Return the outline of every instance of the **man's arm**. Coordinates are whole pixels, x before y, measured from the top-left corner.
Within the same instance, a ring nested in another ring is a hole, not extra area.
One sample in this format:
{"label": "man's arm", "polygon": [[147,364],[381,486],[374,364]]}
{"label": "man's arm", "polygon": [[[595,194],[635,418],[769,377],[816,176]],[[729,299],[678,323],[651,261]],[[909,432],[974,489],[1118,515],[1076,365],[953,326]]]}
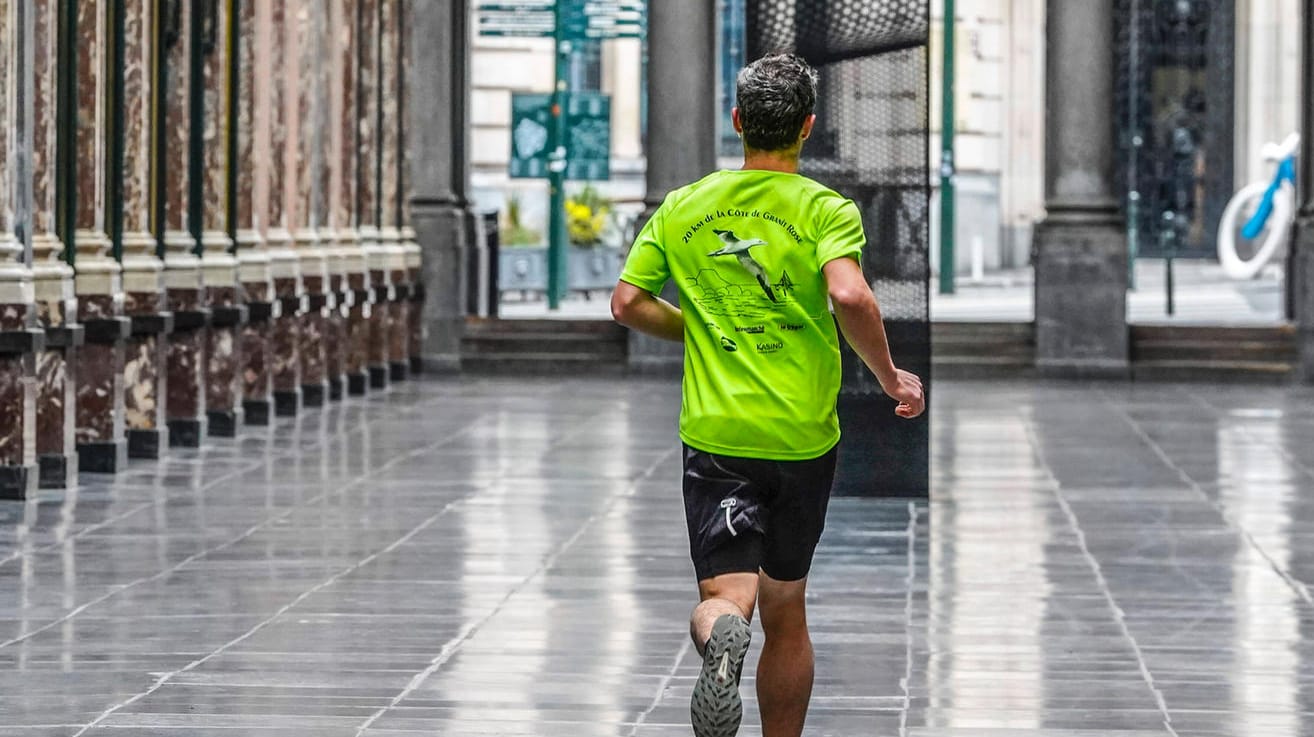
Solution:
{"label": "man's arm", "polygon": [[910,419],[919,415],[925,410],[921,381],[916,375],[896,368],[892,360],[879,306],[856,260],[845,256],[828,262],[822,267],[836,318],[844,337],[875,375],[885,393],[900,403],[895,413]]}
{"label": "man's arm", "polygon": [[619,281],[611,299],[611,309],[613,317],[617,322],[627,327],[662,339],[679,342],[684,341],[684,320],[681,312],[677,307],[634,285],[624,281]]}

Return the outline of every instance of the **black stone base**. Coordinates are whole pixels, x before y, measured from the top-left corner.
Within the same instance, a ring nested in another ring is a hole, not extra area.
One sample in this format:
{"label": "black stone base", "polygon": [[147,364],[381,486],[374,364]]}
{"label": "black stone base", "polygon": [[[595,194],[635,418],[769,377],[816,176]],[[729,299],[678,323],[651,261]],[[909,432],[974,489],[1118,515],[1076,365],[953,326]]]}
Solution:
{"label": "black stone base", "polygon": [[279,417],[294,417],[299,413],[301,406],[301,390],[292,390],[290,391],[274,391],[274,403],[275,415]]}
{"label": "black stone base", "polygon": [[340,377],[330,377],[328,381],[328,396],[331,401],[338,401],[342,400],[344,393],[344,380]]}
{"label": "black stone base", "polygon": [[347,391],[350,396],[362,396],[367,393],[369,386],[369,375],[366,373],[358,374],[347,374]]}
{"label": "black stone base", "polygon": [[38,474],[36,466],[20,465],[2,465],[0,469],[0,499],[9,500],[24,500],[36,493],[37,487],[37,480]]}
{"label": "black stone base", "polygon": [[116,473],[126,468],[128,460],[128,445],[126,441],[112,442],[78,443],[77,448],[79,472],[100,473]]}
{"label": "black stone base", "polygon": [[424,369],[422,357],[418,356],[409,356],[409,369],[411,374],[416,375],[422,374]]}
{"label": "black stone base", "polygon": [[189,419],[172,419],[168,421],[169,433],[169,447],[184,447],[193,448],[200,447],[206,435],[206,420]]}
{"label": "black stone base", "polygon": [[302,384],[301,389],[303,406],[308,407],[322,407],[325,403],[328,389],[326,383],[320,383],[318,384]]}
{"label": "black stone base", "polygon": [[38,456],[38,486],[43,489],[60,488],[67,488],[76,484],[76,471],[78,467],[78,458],[76,452],[69,454],[42,454]]}
{"label": "black stone base", "polygon": [[273,406],[271,401],[262,399],[258,400],[253,399],[243,400],[244,424],[252,426],[268,426],[271,422]]}
{"label": "black stone base", "polygon": [[213,437],[236,437],[239,428],[243,423],[243,410],[238,408],[233,410],[215,410],[207,411],[208,425],[208,434]]}
{"label": "black stone base", "polygon": [[408,374],[409,362],[402,362],[394,361],[389,364],[390,381],[395,382],[406,381]]}
{"label": "black stone base", "polygon": [[167,427],[156,429],[129,429],[126,433],[129,458],[142,459],[158,459],[164,456],[164,449],[169,446],[169,432]]}
{"label": "black stone base", "polygon": [[368,367],[371,388],[378,389],[385,389],[388,385],[388,380],[390,373],[388,365],[372,365]]}

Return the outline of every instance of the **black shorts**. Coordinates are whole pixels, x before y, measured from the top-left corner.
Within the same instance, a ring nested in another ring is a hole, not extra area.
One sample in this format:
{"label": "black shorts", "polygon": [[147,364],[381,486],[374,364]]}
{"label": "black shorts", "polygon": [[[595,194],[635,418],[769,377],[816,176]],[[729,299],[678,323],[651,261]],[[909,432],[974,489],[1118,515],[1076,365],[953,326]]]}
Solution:
{"label": "black shorts", "polygon": [[684,446],[683,490],[692,561],[699,581],[726,573],[762,571],[775,580],[792,581],[804,578],[810,570],[813,554],[824,527],[824,521],[835,473],[837,452],[834,448],[818,458],[801,461],[779,461],[723,456]]}

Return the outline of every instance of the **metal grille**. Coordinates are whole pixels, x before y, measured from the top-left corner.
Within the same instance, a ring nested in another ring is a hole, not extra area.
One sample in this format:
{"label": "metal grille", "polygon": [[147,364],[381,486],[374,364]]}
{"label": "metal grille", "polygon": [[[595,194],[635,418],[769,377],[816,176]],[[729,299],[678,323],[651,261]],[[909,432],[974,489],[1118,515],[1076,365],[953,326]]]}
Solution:
{"label": "metal grille", "polygon": [[[854,200],[862,212],[868,243],[863,255],[864,271],[881,303],[897,364],[930,380],[929,297],[929,183],[928,70],[929,0],[748,0],[747,12],[749,60],[776,51],[798,52],[820,71],[816,127],[804,150],[802,172]],[[926,494],[929,437],[926,421],[895,421],[873,376],[846,347],[840,409],[846,439],[841,446],[841,471],[836,493],[921,496]],[[883,465],[881,488],[872,487],[872,464]]]}
{"label": "metal grille", "polygon": [[1212,256],[1219,219],[1233,190],[1235,9],[1233,0],[1119,0],[1116,25],[1118,50],[1116,105],[1120,147],[1120,165],[1125,183],[1129,233],[1138,255]]}

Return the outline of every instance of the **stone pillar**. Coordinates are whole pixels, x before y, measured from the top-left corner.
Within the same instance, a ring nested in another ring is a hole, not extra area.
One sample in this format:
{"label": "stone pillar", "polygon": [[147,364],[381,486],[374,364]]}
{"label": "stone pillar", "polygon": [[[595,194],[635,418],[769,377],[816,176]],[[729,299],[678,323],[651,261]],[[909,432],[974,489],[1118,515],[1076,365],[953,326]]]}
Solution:
{"label": "stone pillar", "polygon": [[1114,0],[1094,0],[1074,4],[1050,0],[1047,16],[1045,219],[1038,223],[1034,237],[1035,305],[1038,369],[1044,374],[1123,377],[1129,371],[1129,338],[1126,319],[1126,293],[1128,285],[1128,255],[1115,182],[1114,97]]}
{"label": "stone pillar", "polygon": [[229,211],[228,134],[236,116],[229,106],[229,2],[200,3],[193,25],[201,57],[193,83],[201,86],[201,129],[193,134],[201,137],[202,174],[199,228],[202,248],[201,265],[211,319],[205,334],[205,403],[209,435],[234,438],[242,421],[240,336],[246,317],[233,240],[228,233]]}
{"label": "stone pillar", "polygon": [[174,315],[167,308],[163,276],[164,264],[157,254],[157,241],[151,232],[152,139],[155,129],[152,108],[156,80],[152,71],[160,49],[152,31],[155,21],[153,0],[123,0],[124,46],[122,98],[124,167],[120,184],[122,200],[121,264],[124,293],[124,311],[131,321],[131,335],[127,340],[124,382],[125,419],[129,458],[158,459],[169,443],[166,410],[167,350]]}
{"label": "stone pillar", "polygon": [[[263,203],[268,199],[267,183],[272,155],[269,149],[270,112],[268,100],[269,83],[256,84],[269,70],[262,68],[257,72],[258,34],[267,32],[271,7],[269,3],[252,0],[236,0],[237,108],[234,119],[237,129],[236,188],[234,203],[235,237],[242,295],[248,311],[247,322],[242,326],[240,342],[242,406],[246,425],[269,425],[273,412],[270,345],[274,297],[269,255],[260,228],[265,208],[257,215],[257,189],[262,187]],[[257,86],[267,97],[258,103]]]}
{"label": "stone pillar", "polygon": [[325,334],[328,288],[327,258],[319,239],[314,203],[320,162],[318,140],[322,132],[317,124],[317,111],[321,100],[319,80],[324,66],[315,25],[325,18],[321,0],[288,0],[286,73],[290,92],[286,101],[289,106],[289,144],[286,148],[286,164],[290,179],[289,210],[306,298],[299,322],[299,341],[302,399],[304,406],[322,406],[327,396]]}
{"label": "stone pillar", "polygon": [[44,343],[44,333],[37,329],[31,270],[27,267],[28,248],[23,239],[30,236],[32,141],[32,39],[34,35],[32,4],[26,0],[0,0],[0,118],[9,128],[0,139],[0,499],[24,499],[35,491],[37,485],[35,360]]}
{"label": "stone pillar", "polygon": [[56,162],[59,106],[58,73],[58,0],[35,0],[29,5],[34,13],[34,90],[32,244],[32,271],[38,322],[46,330],[45,349],[36,356],[36,446],[41,486],[58,488],[75,483],[77,465],[75,445],[75,355],[82,338],[81,328],[77,323],[77,304],[74,294],[73,271],[64,260],[64,246],[56,232],[57,199],[60,185]]}
{"label": "stone pillar", "polygon": [[410,373],[417,374],[423,371],[422,355],[424,340],[423,314],[424,288],[422,276],[423,260],[416,233],[411,224],[410,192],[413,179],[413,167],[414,155],[408,141],[410,132],[409,103],[408,97],[413,73],[410,48],[413,42],[414,0],[402,0],[400,55],[401,73],[398,90],[400,104],[399,117],[400,133],[398,147],[400,152],[399,197],[401,232],[401,244],[408,285],[409,297],[405,307],[406,321],[407,360]]}
{"label": "stone pillar", "polygon": [[381,241],[380,169],[382,143],[381,110],[383,90],[381,86],[381,13],[383,0],[360,0],[359,16],[358,115],[358,177],[357,206],[358,228],[369,277],[370,303],[365,311],[366,366],[371,387],[381,389],[387,386],[389,374],[388,359],[388,303],[391,299],[391,285],[388,279],[387,256]]}
{"label": "stone pillar", "polygon": [[334,57],[334,76],[332,84],[331,147],[334,163],[332,171],[332,224],[337,236],[337,282],[334,292],[338,295],[341,330],[337,333],[347,394],[364,395],[368,386],[367,358],[368,340],[367,311],[370,299],[367,264],[356,225],[357,186],[358,178],[357,124],[358,78],[357,74],[358,30],[356,24],[360,3],[356,0],[332,0],[332,45],[329,51]]}
{"label": "stone pillar", "polygon": [[179,3],[168,7],[177,14],[164,20],[166,26],[164,55],[165,85],[163,90],[164,124],[161,133],[163,150],[158,152],[163,170],[163,191],[158,193],[164,203],[163,238],[167,302],[174,315],[174,331],[169,342],[167,356],[167,414],[171,446],[199,447],[207,432],[204,373],[206,336],[209,319],[200,258],[196,254],[198,244],[188,227],[190,136],[193,132],[190,120],[190,52],[194,40],[190,32],[193,11],[200,11],[200,5]]}
{"label": "stone pillar", "polygon": [[467,206],[468,177],[465,162],[467,137],[466,104],[469,83],[468,0],[413,0],[409,21],[413,38],[424,40],[408,45],[412,73],[407,77],[408,149],[413,162],[410,190],[410,221],[423,254],[422,277],[426,295],[422,311],[425,335],[421,358],[425,371],[451,372],[460,370],[460,341],[464,325],[465,255],[468,243]]}
{"label": "stone pillar", "polygon": [[[715,75],[707,72],[716,68],[717,4],[696,0],[671,0],[649,3],[648,128],[645,207],[644,220],[660,205],[668,192],[703,177],[715,169],[718,122]],[[647,373],[677,374],[682,368],[683,345],[660,340],[632,331],[629,338],[629,363],[631,370]],[[669,283],[662,296],[673,303],[678,301],[676,286]]]}
{"label": "stone pillar", "polygon": [[1287,287],[1292,293],[1293,316],[1298,326],[1299,377],[1303,383],[1314,384],[1314,35],[1314,0],[1304,0],[1301,37],[1303,41],[1301,80],[1301,152],[1298,162],[1299,205]]}
{"label": "stone pillar", "polygon": [[294,249],[289,224],[290,187],[294,184],[287,175],[295,164],[289,131],[291,106],[296,103],[295,93],[286,80],[297,64],[287,48],[288,13],[296,7],[296,0],[272,0],[267,3],[258,3],[258,13],[267,14],[267,23],[258,22],[257,49],[257,107],[264,106],[268,122],[267,175],[264,182],[267,222],[265,233],[277,305],[272,331],[270,367],[273,379],[275,412],[279,416],[296,416],[301,406],[300,323],[302,288],[299,254]]}
{"label": "stone pillar", "polygon": [[341,39],[350,40],[351,30],[341,0],[328,0],[319,4],[314,13],[314,32],[319,57],[315,75],[317,105],[314,110],[315,150],[314,222],[318,224],[318,238],[326,261],[327,281],[325,286],[324,333],[325,372],[330,400],[341,400],[345,394],[346,317],[343,291],[345,284],[344,264],[346,255],[337,229],[342,225],[336,203],[340,194],[342,137],[340,126],[336,125],[341,119],[344,75]]}
{"label": "stone pillar", "polygon": [[120,264],[109,254],[112,244],[107,234],[106,178],[108,159],[108,94],[106,57],[111,38],[107,0],[85,0],[77,4],[75,66],[77,108],[73,165],[75,172],[76,191],[75,234],[75,290],[78,301],[78,312],[85,331],[85,343],[78,353],[76,417],[76,437],[80,471],[115,472],[126,466],[127,456],[124,421],[124,381],[125,341],[130,331],[130,320],[123,316],[124,298]]}
{"label": "stone pillar", "polygon": [[381,106],[380,194],[381,204],[380,254],[391,290],[386,309],[387,335],[385,361],[388,366],[391,381],[405,381],[409,368],[409,302],[410,284],[402,233],[402,169],[404,161],[401,145],[403,139],[402,102],[404,96],[402,67],[403,37],[402,24],[403,0],[381,0],[381,62],[382,93]]}

